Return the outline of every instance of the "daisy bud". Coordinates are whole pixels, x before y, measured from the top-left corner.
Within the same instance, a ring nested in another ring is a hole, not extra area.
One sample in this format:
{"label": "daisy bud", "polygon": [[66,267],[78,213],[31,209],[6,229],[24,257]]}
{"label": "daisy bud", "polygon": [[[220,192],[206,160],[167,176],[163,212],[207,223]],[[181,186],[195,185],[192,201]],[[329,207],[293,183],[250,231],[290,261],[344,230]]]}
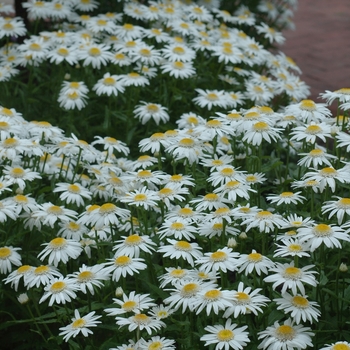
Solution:
{"label": "daisy bud", "polygon": [[247,239],[247,235],[246,232],[242,231],[244,232],[241,232],[240,236],[239,234],[239,238],[243,240]]}
{"label": "daisy bud", "polygon": [[228,239],[227,247],[232,248],[236,248],[237,246],[237,240],[236,242],[235,238],[232,237]]}
{"label": "daisy bud", "polygon": [[123,289],[121,288],[123,287],[117,287],[115,293],[115,295],[117,298],[122,296],[124,293]]}
{"label": "daisy bud", "polygon": [[347,272],[348,270],[348,268],[346,264],[345,263],[341,263],[339,267],[339,271],[342,272]]}
{"label": "daisy bud", "polygon": [[29,301],[29,297],[28,297],[27,293],[23,293],[21,294],[17,297],[17,301],[18,300],[20,304],[24,305],[25,304]]}
{"label": "daisy bud", "polygon": [[67,72],[64,76],[64,80],[70,80],[71,79],[71,75],[68,73]]}
{"label": "daisy bud", "polygon": [[16,194],[21,195],[23,194],[23,190],[21,188],[17,188],[16,190]]}

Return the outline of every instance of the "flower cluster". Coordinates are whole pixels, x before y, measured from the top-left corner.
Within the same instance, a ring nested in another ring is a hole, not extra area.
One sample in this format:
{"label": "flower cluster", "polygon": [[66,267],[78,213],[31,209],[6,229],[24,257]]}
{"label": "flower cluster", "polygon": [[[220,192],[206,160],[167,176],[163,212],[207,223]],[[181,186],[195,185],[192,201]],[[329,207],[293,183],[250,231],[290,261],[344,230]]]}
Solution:
{"label": "flower cluster", "polygon": [[[4,314],[3,327],[10,332],[29,320],[44,347],[59,347],[66,341],[71,348],[148,349],[190,349],[194,348],[287,350],[311,347],[335,350],[349,348],[347,327],[348,289],[347,267],[350,237],[349,88],[321,94],[325,104],[307,100],[308,88],[298,77],[299,68],[282,53],[272,54],[267,48],[284,40],[278,29],[284,27],[295,1],[258,1],[254,12],[242,3],[231,11],[221,10],[221,1],[181,1],[115,2],[120,11],[95,14],[100,4],[96,1],[63,1],[31,1],[24,3],[30,22],[38,25],[43,18],[52,31],[41,31],[20,42],[6,43],[1,50],[1,67],[9,73],[0,75],[4,85],[14,82],[16,75],[30,70],[28,83],[41,81],[41,67],[51,67],[54,93],[49,102],[63,109],[62,125],[76,127],[75,133],[69,133],[47,121],[32,120],[11,105],[0,105],[0,211],[1,239],[0,243],[1,303]],[[101,112],[101,105],[105,105],[105,116],[98,118],[108,131],[106,135],[83,138],[79,123],[90,113]],[[21,18],[1,18],[0,39],[21,38],[26,32]],[[328,106],[336,101],[342,114],[333,116]],[[39,88],[45,93],[46,82]]]}

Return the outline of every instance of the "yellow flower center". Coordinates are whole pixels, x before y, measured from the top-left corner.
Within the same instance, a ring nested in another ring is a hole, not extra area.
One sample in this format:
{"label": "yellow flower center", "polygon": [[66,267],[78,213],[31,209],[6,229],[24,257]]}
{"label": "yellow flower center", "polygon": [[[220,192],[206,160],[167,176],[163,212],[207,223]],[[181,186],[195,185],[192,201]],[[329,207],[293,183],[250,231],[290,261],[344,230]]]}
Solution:
{"label": "yellow flower center", "polygon": [[4,260],[8,258],[10,255],[11,257],[11,250],[9,248],[5,247],[1,247],[0,250],[0,259]]}
{"label": "yellow flower center", "polygon": [[212,253],[210,256],[210,260],[214,262],[221,262],[227,260],[227,254],[223,251],[219,251]]}
{"label": "yellow flower center", "polygon": [[297,244],[293,243],[295,244],[291,244],[288,246],[288,250],[291,252],[302,252],[303,250],[302,246],[299,244]]}
{"label": "yellow flower center", "polygon": [[100,56],[101,54],[101,50],[97,47],[94,47],[90,48],[88,52],[90,56],[97,57],[95,56]]}
{"label": "yellow flower center", "polygon": [[208,300],[217,300],[221,297],[222,293],[220,290],[216,289],[213,289],[208,291],[204,294],[204,298]]}
{"label": "yellow flower center", "polygon": [[115,84],[116,82],[116,80],[114,78],[110,77],[106,77],[105,79],[104,77],[103,84],[107,86],[111,86]]}
{"label": "yellow flower center", "polygon": [[215,216],[224,216],[230,213],[230,210],[227,208],[218,208],[214,213]]}
{"label": "yellow flower center", "polygon": [[322,128],[320,126],[316,125],[311,125],[306,128],[305,133],[313,135],[317,134],[321,132],[322,132]]}
{"label": "yellow flower center", "polygon": [[138,202],[142,202],[147,201],[147,195],[140,193],[141,194],[136,194],[134,197],[134,201]]}
{"label": "yellow flower center", "polygon": [[45,274],[50,271],[49,267],[45,265],[42,265],[40,266],[36,268],[35,267],[34,274],[37,275],[41,275]]}
{"label": "yellow flower center", "polygon": [[179,222],[176,222],[172,223],[170,227],[171,229],[180,231],[184,229],[185,227],[185,225],[183,223]]}
{"label": "yellow flower center", "polygon": [[6,23],[1,27],[5,30],[12,31],[14,28],[14,26],[10,23]]}
{"label": "yellow flower center", "polygon": [[244,117],[246,119],[251,120],[258,119],[262,116],[257,112],[249,112],[245,114]]}
{"label": "yellow flower center", "polygon": [[231,168],[222,168],[220,172],[222,176],[230,177],[234,175],[235,174],[235,170]]}
{"label": "yellow flower center", "polygon": [[207,122],[206,125],[209,128],[219,128],[223,125],[222,124],[219,120],[211,120]]}
{"label": "yellow flower center", "polygon": [[123,28],[128,31],[130,31],[134,29],[134,26],[131,24],[127,23],[123,25]]}
{"label": "yellow flower center", "polygon": [[321,175],[324,177],[335,177],[337,175],[337,171],[333,168],[329,167],[325,167],[327,168],[323,168],[320,172],[320,176]]}
{"label": "yellow flower center", "polygon": [[51,292],[55,294],[55,293],[59,293],[65,289],[66,285],[66,283],[62,281],[58,281],[54,283],[53,283],[51,287],[50,288]]}
{"label": "yellow flower center", "polygon": [[128,236],[125,240],[125,244],[129,246],[133,246],[141,244],[143,241],[143,240],[139,235],[136,234]]}
{"label": "yellow flower center", "polygon": [[208,93],[206,96],[206,98],[210,101],[215,101],[219,99],[218,95],[214,93]]}
{"label": "yellow flower center", "polygon": [[248,255],[248,259],[249,261],[254,263],[261,262],[263,260],[263,256],[259,253],[253,252]]}
{"label": "yellow flower center", "polygon": [[84,271],[80,273],[79,274],[77,277],[78,282],[82,283],[90,281],[94,276],[94,275],[95,274],[90,271]]}
{"label": "yellow flower center", "polygon": [[273,216],[273,214],[269,211],[262,211],[258,213],[257,213],[256,217],[259,219],[267,219]]}
{"label": "yellow flower center", "polygon": [[132,261],[132,259],[130,257],[126,256],[120,256],[115,259],[115,265],[120,266],[125,266],[129,265]]}
{"label": "yellow flower center", "polygon": [[295,331],[291,326],[287,325],[282,325],[277,328],[275,332],[278,339],[283,341],[292,340],[293,340],[295,335]]}
{"label": "yellow flower center", "polygon": [[47,210],[46,209],[47,213],[55,215],[59,215],[63,214],[63,209],[61,207],[54,205],[52,206],[50,206]]}
{"label": "yellow flower center", "polygon": [[337,203],[337,207],[343,209],[349,209],[350,207],[350,198],[344,198],[340,199]]}
{"label": "yellow flower center", "polygon": [[59,11],[60,10],[61,10],[63,6],[61,5],[63,4],[57,3],[54,4],[54,9]]}
{"label": "yellow flower center", "polygon": [[332,227],[326,224],[318,224],[313,228],[313,232],[315,236],[320,237],[324,237],[331,236],[333,232]]}
{"label": "yellow flower center", "polygon": [[183,286],[180,293],[182,297],[189,298],[195,295],[199,290],[199,285],[196,283],[187,283],[187,284]]}
{"label": "yellow flower center", "polygon": [[261,132],[259,131],[264,131],[269,130],[269,125],[265,122],[261,121],[259,122],[258,122],[253,125],[253,129],[256,131]]}
{"label": "yellow flower center", "polygon": [[205,195],[203,199],[203,200],[211,202],[217,201],[219,198],[219,196],[218,195],[214,193],[210,193],[210,194]]}
{"label": "yellow flower center", "polygon": [[140,178],[148,178],[152,176],[152,175],[151,171],[147,170],[141,170],[143,171],[139,171],[137,175],[139,179]]}
{"label": "yellow flower center", "polygon": [[340,343],[338,343],[332,346],[332,350],[350,350],[350,346],[346,344]]}
{"label": "yellow flower center", "polygon": [[106,26],[108,22],[106,20],[100,19],[95,23],[99,26]]}
{"label": "yellow flower center", "polygon": [[86,322],[83,318],[78,318],[80,319],[76,319],[72,324],[72,328],[74,329],[79,328],[83,328],[85,326]]}
{"label": "yellow flower center", "polygon": [[193,139],[189,138],[184,138],[179,141],[179,145],[183,147],[192,147],[195,143],[195,141]]}
{"label": "yellow flower center", "polygon": [[247,176],[246,177],[246,181],[250,183],[254,183],[259,179],[254,175],[249,175]]}
{"label": "yellow flower center", "polygon": [[250,297],[247,293],[241,292],[237,292],[234,297],[235,297],[236,302],[239,304],[245,304],[250,302]]}
{"label": "yellow flower center", "polygon": [[122,305],[122,307],[123,309],[127,311],[132,311],[137,305],[137,303],[135,301],[131,300],[127,301]]}
{"label": "yellow flower center", "polygon": [[315,111],[316,109],[316,105],[314,101],[310,100],[302,100],[300,103],[300,109],[308,111]]}
{"label": "yellow flower center", "polygon": [[66,238],[58,237],[50,241],[50,247],[54,249],[59,249],[64,248],[67,244]]}
{"label": "yellow flower center", "polygon": [[319,157],[323,155],[325,153],[320,149],[313,149],[315,150],[311,150],[309,153],[310,156],[315,157]]}
{"label": "yellow flower center", "polygon": [[298,296],[294,296],[291,301],[292,303],[295,307],[303,309],[308,307],[309,305],[309,304],[308,300],[304,297],[297,295]]}
{"label": "yellow flower center", "polygon": [[153,141],[160,140],[164,139],[164,133],[156,133],[152,134],[150,138],[152,142]]}
{"label": "yellow flower center", "polygon": [[125,54],[121,53],[119,53],[114,56],[117,60],[124,60],[126,58]]}
{"label": "yellow flower center", "polygon": [[71,93],[68,93],[67,97],[72,100],[75,100],[79,98],[80,96],[78,92],[76,91],[75,91]]}
{"label": "yellow flower center", "polygon": [[14,201],[20,204],[24,204],[28,203],[28,198],[26,196],[22,195],[17,195],[14,197]]}
{"label": "yellow flower center", "polygon": [[21,178],[25,175],[25,171],[21,168],[20,167],[16,167],[12,169],[11,172],[12,177],[17,178]]}
{"label": "yellow flower center", "polygon": [[216,336],[219,341],[222,342],[228,342],[233,339],[234,339],[234,332],[231,330],[227,329],[223,329],[223,330],[218,331]]}
{"label": "yellow flower center", "polygon": [[70,193],[74,193],[76,194],[81,192],[80,187],[78,185],[72,184],[70,185],[69,185],[67,189]]}
{"label": "yellow flower center", "polygon": [[[261,113],[268,114],[272,114],[274,113],[273,109],[267,106],[261,106],[260,108],[259,106],[259,110]],[[268,78],[266,77],[265,77],[266,79]]]}
{"label": "yellow flower center", "polygon": [[29,50],[35,51],[39,51],[41,50],[41,46],[37,43],[33,43],[29,46]]}
{"label": "yellow flower center", "polygon": [[[27,272],[31,269],[31,266],[29,265],[24,265],[22,266],[17,269],[17,273],[19,274],[23,274]],[[1,259],[1,255],[0,253],[0,257]]]}
{"label": "yellow flower center", "polygon": [[12,117],[13,115],[13,113],[10,109],[6,108],[2,108],[1,113],[3,115],[9,116]]}
{"label": "yellow flower center", "polygon": [[287,267],[284,272],[284,277],[290,279],[296,280],[300,278],[301,274],[301,270],[299,268],[295,267],[291,266],[293,267]]}
{"label": "yellow flower center", "polygon": [[134,322],[141,325],[142,324],[146,324],[150,322],[150,318],[147,315],[143,314],[136,314],[133,318]]}
{"label": "yellow flower center", "polygon": [[186,241],[178,241],[174,246],[175,249],[181,251],[191,251],[192,249],[192,247],[190,243]]}
{"label": "yellow flower center", "polygon": [[65,57],[69,55],[69,50],[68,50],[65,48],[59,48],[57,51],[57,52],[60,56],[64,56]]}
{"label": "yellow flower center", "polygon": [[155,113],[159,111],[159,107],[155,104],[148,104],[147,106],[147,110],[151,113]]}
{"label": "yellow flower center", "polygon": [[106,203],[102,205],[99,209],[100,214],[105,215],[103,214],[108,214],[113,212],[116,211],[117,207],[114,204],[110,203]]}
{"label": "yellow flower center", "polygon": [[170,181],[175,182],[181,182],[183,180],[183,176],[182,175],[174,174],[176,175],[172,175],[170,179]]}
{"label": "yellow flower center", "polygon": [[186,270],[182,269],[175,269],[171,271],[170,274],[171,276],[176,278],[180,278],[186,275]]}
{"label": "yellow flower center", "polygon": [[173,64],[173,67],[176,69],[182,70],[185,66],[183,62],[177,61],[176,60]]}
{"label": "yellow flower center", "polygon": [[293,197],[294,193],[292,192],[282,192],[280,195],[280,197],[287,198]]}
{"label": "yellow flower center", "polygon": [[233,51],[231,47],[225,46],[224,48],[223,46],[222,52],[227,55],[232,55],[233,53]]}
{"label": "yellow flower center", "polygon": [[163,349],[163,343],[159,341],[154,341],[156,342],[152,342],[148,347],[148,350],[158,350]]}
{"label": "yellow flower center", "polygon": [[9,124],[7,122],[1,121],[0,122],[0,129],[5,130],[7,130],[9,128]]}
{"label": "yellow flower center", "polygon": [[261,94],[265,91],[259,86],[254,86],[253,88],[255,93],[256,92],[257,94]]}
{"label": "yellow flower center", "polygon": [[223,229],[223,224],[221,223],[214,223],[214,226],[213,224],[212,229],[218,231],[222,231]]}
{"label": "yellow flower center", "polygon": [[172,51],[174,51],[172,52],[178,55],[183,55],[185,54],[185,50],[184,48],[180,46],[175,46],[177,47],[174,47]]}
{"label": "yellow flower center", "polygon": [[172,189],[168,188],[164,188],[158,191],[159,195],[164,196],[168,196],[172,194],[173,194],[174,191]]}
{"label": "yellow flower center", "polygon": [[18,140],[17,140],[14,138],[9,138],[3,141],[3,147],[6,148],[10,148],[14,147],[18,145]]}
{"label": "yellow flower center", "polygon": [[139,50],[140,55],[146,57],[150,57],[151,55],[151,51],[148,49],[144,48]]}

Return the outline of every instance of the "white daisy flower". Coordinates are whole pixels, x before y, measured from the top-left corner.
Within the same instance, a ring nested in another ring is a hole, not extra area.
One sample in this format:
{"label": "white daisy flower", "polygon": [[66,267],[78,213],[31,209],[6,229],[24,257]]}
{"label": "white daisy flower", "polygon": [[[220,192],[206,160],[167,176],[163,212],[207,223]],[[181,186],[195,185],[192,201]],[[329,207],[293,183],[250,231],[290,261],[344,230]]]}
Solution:
{"label": "white daisy flower", "polygon": [[196,263],[202,266],[199,268],[207,273],[211,272],[222,271],[226,273],[228,271],[233,271],[237,270],[237,258],[239,257],[239,253],[233,252],[231,248],[224,247],[214,252],[204,253],[204,256],[197,258]]}
{"label": "white daisy flower", "polygon": [[148,103],[143,101],[141,101],[142,104],[136,106],[133,112],[135,114],[135,118],[139,119],[143,125],[147,123],[150,119],[153,119],[158,126],[160,122],[166,123],[170,118],[167,112],[165,107],[164,107],[159,104],[152,103]]}
{"label": "white daisy flower", "polygon": [[88,290],[93,296],[95,291],[95,287],[101,288],[103,286],[103,282],[100,281],[109,280],[110,275],[106,268],[104,264],[98,264],[90,267],[83,264],[79,269],[79,271],[67,276],[72,278],[76,283],[79,289],[86,295]]}
{"label": "white daisy flower", "polygon": [[35,286],[37,288],[41,285],[45,286],[49,284],[51,280],[52,280],[56,277],[58,278],[63,277],[56,267],[49,265],[41,265],[37,267],[33,267],[30,274],[27,279],[27,288],[29,289]]}
{"label": "white daisy flower", "polygon": [[324,149],[319,146],[316,148],[307,153],[300,153],[297,155],[301,156],[305,156],[299,160],[297,164],[299,165],[297,166],[304,166],[308,168],[312,166],[312,167],[316,169],[320,166],[324,165],[330,167],[332,167],[330,160],[333,160],[337,158],[336,156],[326,153],[325,149]]}
{"label": "white daisy flower", "polygon": [[115,256],[124,255],[131,257],[139,258],[141,251],[150,254],[156,249],[152,246],[156,245],[149,236],[145,235],[132,234],[128,236],[121,236],[122,239],[117,241],[113,248],[116,252],[115,251]]}
{"label": "white daisy flower", "polygon": [[150,336],[151,335],[153,330],[157,331],[163,327],[165,327],[165,323],[164,322],[159,320],[152,316],[149,316],[143,313],[136,313],[135,315],[131,316],[128,318],[120,317],[116,317],[116,324],[122,327],[123,326],[128,326],[128,331],[131,332],[137,329],[141,330],[141,332],[144,328]]}
{"label": "white daisy flower", "polygon": [[112,259],[107,259],[111,262],[105,264],[108,266],[107,271],[112,273],[112,281],[118,282],[122,276],[124,278],[128,275],[133,276],[135,272],[138,274],[142,270],[147,269],[147,265],[144,262],[145,260],[141,258],[132,258],[126,255],[119,255]]}
{"label": "white daisy flower", "polygon": [[32,170],[28,168],[24,168],[21,166],[12,166],[6,165],[3,170],[4,178],[6,180],[11,184],[17,184],[20,189],[24,190],[26,186],[26,181],[30,182],[36,179],[40,179],[42,178],[38,172],[32,171]]}
{"label": "white daisy flower", "polygon": [[320,350],[349,350],[350,348],[350,343],[346,341],[338,341],[338,342],[331,344],[327,344],[326,346],[321,348]]}
{"label": "white daisy flower", "polygon": [[175,78],[186,79],[191,77],[195,75],[196,71],[191,62],[173,61],[170,61],[163,63],[161,67],[163,75],[165,73],[169,73],[170,76],[174,76]]}
{"label": "white daisy flower", "polygon": [[181,258],[185,260],[193,267],[194,265],[194,259],[198,259],[202,256],[201,249],[202,249],[197,243],[193,242],[191,243],[187,241],[181,240],[179,241],[167,238],[167,240],[170,245],[163,245],[158,248],[157,252],[162,253],[164,258],[169,256],[170,259],[179,259]]}
{"label": "white daisy flower", "polygon": [[311,332],[311,328],[300,325],[294,325],[291,319],[287,319],[282,326],[276,321],[273,326],[269,326],[266,330],[259,332],[259,339],[263,339],[259,345],[257,349],[272,350],[287,350],[296,348],[299,349],[304,349],[308,347],[312,348],[313,346],[311,339],[311,337],[315,334]]}
{"label": "white daisy flower", "polygon": [[[7,283],[11,283],[11,288],[14,288],[17,292],[19,283],[23,276],[24,287],[28,284],[28,276],[30,275],[34,268],[32,266],[28,265],[22,265],[17,269],[9,274],[3,281],[4,281],[6,285]],[[4,247],[0,248],[0,259],[3,259],[2,256],[5,256],[6,252],[7,251],[2,248],[9,248],[7,247]]]}
{"label": "white daisy flower", "polygon": [[131,312],[135,313],[139,313],[152,307],[156,306],[153,299],[149,297],[149,294],[137,294],[133,290],[128,296],[123,292],[122,300],[114,298],[113,301],[115,305],[116,303],[119,307],[103,309],[109,316],[115,316]]}
{"label": "white daisy flower", "polygon": [[58,182],[60,183],[56,183],[56,187],[53,191],[54,193],[58,192],[62,192],[59,197],[62,201],[66,201],[67,204],[71,203],[75,203],[78,206],[82,206],[85,204],[84,200],[91,200],[91,195],[92,193],[80,184],[78,183],[68,184],[70,183],[64,183]]}
{"label": "white daisy flower", "polygon": [[125,89],[122,83],[121,82],[122,77],[118,75],[112,75],[109,73],[105,73],[103,77],[104,78],[99,79],[97,83],[93,86],[92,90],[95,91],[98,96],[105,94],[109,96],[113,95],[116,96],[120,93],[124,93]]}
{"label": "white daisy flower", "polygon": [[[310,257],[309,250],[310,252],[310,242],[306,242],[297,238],[293,239],[289,235],[285,235],[281,237],[282,241],[282,245],[276,244],[277,248],[273,256],[276,257],[280,256],[283,257],[291,256],[293,257],[297,256],[298,257]],[[294,230],[295,234],[297,233]]]}
{"label": "white daisy flower", "polygon": [[329,248],[343,248],[339,240],[350,242],[350,238],[348,234],[340,227],[330,224],[331,225],[320,223],[322,224],[316,224],[312,227],[304,227],[297,230],[298,234],[298,238],[308,242],[310,245],[310,251],[313,252],[323,243]]}
{"label": "white daisy flower", "polygon": [[282,192],[281,194],[277,195],[270,195],[265,198],[271,203],[276,203],[277,206],[284,204],[288,205],[292,203],[296,205],[299,203],[303,203],[303,201],[307,199],[305,197],[300,195],[301,192],[297,192],[293,193],[293,192],[288,191],[286,192]]}
{"label": "white daisy flower", "polygon": [[251,312],[258,316],[258,312],[263,313],[261,307],[265,307],[266,303],[270,301],[268,298],[258,293],[263,289],[257,288],[252,291],[252,287],[244,287],[243,282],[240,282],[237,291],[233,291],[233,293],[230,298],[231,302],[231,306],[227,308],[223,316],[224,318],[228,318],[232,315],[236,318],[241,314],[246,314]]}
{"label": "white daisy flower", "polygon": [[102,316],[95,316],[95,311],[91,312],[84,316],[80,316],[79,310],[74,310],[74,318],[72,318],[72,323],[64,327],[59,328],[60,332],[59,334],[67,343],[71,337],[76,337],[81,332],[85,338],[89,335],[94,333],[88,328],[92,327],[96,327],[98,323],[102,322],[97,320]]}
{"label": "white daisy flower", "polygon": [[140,86],[145,87],[143,86],[149,85],[149,79],[145,76],[138,73],[134,71],[124,75],[120,75],[121,77],[121,83],[125,86]]}
{"label": "white daisy flower", "polygon": [[210,326],[205,327],[205,331],[209,332],[209,334],[205,334],[199,339],[206,342],[203,346],[208,346],[212,344],[216,344],[215,350],[217,350],[225,348],[225,350],[229,350],[229,348],[238,349],[243,349],[250,341],[248,337],[248,332],[244,332],[249,326],[237,327],[237,324],[232,324],[232,320],[228,319],[225,324],[225,326],[220,325]]}
{"label": "white daisy flower", "polygon": [[175,345],[175,341],[171,339],[168,339],[164,337],[157,336],[152,336],[149,340],[145,341],[142,337],[138,343],[137,347],[141,350],[157,349],[168,350],[174,350],[176,349]]}
{"label": "white daisy flower", "polygon": [[200,95],[192,100],[202,108],[206,108],[209,110],[213,109],[211,108],[213,107],[217,107],[226,108],[228,104],[228,101],[224,92],[225,91],[213,90],[209,90],[195,89],[195,91]]}
{"label": "white daisy flower", "polygon": [[50,297],[49,306],[51,306],[55,303],[60,304],[60,303],[64,304],[73,300],[77,296],[75,292],[78,288],[74,280],[66,277],[61,277],[57,278],[51,279],[49,284],[44,287],[45,292],[39,301],[40,304]]}
{"label": "white daisy flower", "polygon": [[269,232],[274,230],[276,227],[279,228],[283,227],[285,224],[285,222],[281,215],[270,213],[272,212],[268,211],[263,210],[265,211],[260,211],[254,215],[251,215],[246,218],[242,220],[242,225],[249,225],[246,227],[246,231],[249,231],[251,228],[258,227],[260,232],[262,232],[269,233]]}
{"label": "white daisy flower", "polygon": [[42,261],[48,256],[49,258],[48,262],[50,266],[52,264],[57,267],[61,260],[65,265],[70,258],[77,259],[80,255],[82,251],[82,248],[79,242],[73,240],[67,239],[61,237],[57,237],[52,240],[48,243],[43,243],[46,247],[38,254],[38,258]]}
{"label": "white daisy flower", "polygon": [[318,283],[314,275],[318,272],[314,271],[307,271],[314,267],[314,265],[310,265],[300,268],[294,266],[294,263],[287,264],[276,263],[276,267],[271,267],[270,270],[271,272],[275,272],[275,274],[265,277],[264,281],[268,283],[273,283],[272,288],[275,290],[278,286],[282,285],[282,293],[286,293],[287,289],[291,289],[294,294],[297,294],[297,290],[304,294],[305,290],[304,283],[315,287]]}
{"label": "white daisy flower", "polygon": [[311,324],[313,321],[317,321],[321,314],[317,307],[319,308],[318,302],[309,301],[306,295],[299,295],[301,294],[292,295],[288,293],[284,293],[281,298],[277,298],[273,300],[278,304],[277,310],[283,310],[285,314],[290,313],[290,316],[296,324],[300,324],[302,320],[304,322],[310,321]]}
{"label": "white daisy flower", "polygon": [[333,197],[339,199],[336,201],[327,201],[323,203],[321,210],[322,210],[322,214],[328,213],[329,211],[329,215],[328,217],[329,219],[335,215],[336,214],[338,221],[339,226],[343,221],[345,216],[350,214],[350,198],[341,197],[337,196],[333,196]]}
{"label": "white daisy flower", "polygon": [[241,254],[236,261],[236,265],[238,268],[238,273],[245,272],[245,275],[251,274],[254,270],[259,276],[263,273],[267,275],[270,268],[275,266],[275,263],[265,256],[257,252],[253,249],[250,254]]}

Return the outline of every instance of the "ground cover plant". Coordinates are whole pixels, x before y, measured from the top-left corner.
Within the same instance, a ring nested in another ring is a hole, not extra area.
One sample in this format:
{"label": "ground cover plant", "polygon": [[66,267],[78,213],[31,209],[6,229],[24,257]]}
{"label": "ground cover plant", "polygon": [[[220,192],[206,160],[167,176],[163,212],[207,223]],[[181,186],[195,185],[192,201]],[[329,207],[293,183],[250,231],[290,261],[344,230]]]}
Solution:
{"label": "ground cover plant", "polygon": [[[307,100],[309,89],[299,77],[300,69],[278,49],[284,40],[281,30],[293,27],[292,16],[297,1],[117,1],[69,0],[24,2],[27,18],[7,16],[12,10],[5,5],[0,6],[3,15],[0,19],[0,150],[1,154],[0,177],[0,303],[0,329],[6,347],[20,349],[283,349],[350,349],[350,337],[348,316],[350,291],[348,269],[350,230],[349,160],[350,138],[348,132],[349,88],[321,93],[322,102]],[[332,104],[338,105],[336,116],[327,107]]]}

